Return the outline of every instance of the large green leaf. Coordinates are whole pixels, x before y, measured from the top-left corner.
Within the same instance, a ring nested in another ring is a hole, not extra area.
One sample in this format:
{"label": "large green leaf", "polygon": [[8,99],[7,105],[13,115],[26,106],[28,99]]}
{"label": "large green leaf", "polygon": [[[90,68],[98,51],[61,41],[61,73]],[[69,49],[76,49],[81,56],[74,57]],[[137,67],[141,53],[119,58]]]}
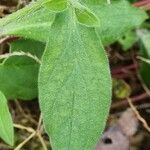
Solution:
{"label": "large green leaf", "polygon": [[111,82],[108,61],[102,45],[100,42],[100,40],[95,33],[94,28],[89,28],[85,26],[78,24],[74,15],[72,12],[68,13],[68,11],[63,14],[58,14],[55,21],[50,30],[49,34],[49,38],[44,55],[42,59],[42,62],[39,75],[39,95],[41,111],[43,116],[45,128],[51,140],[53,150],[79,150],[83,149],[88,150],[94,149],[94,145],[95,145],[104,128],[110,105],[111,93]]}
{"label": "large green leaf", "polygon": [[[0,90],[5,94],[8,99],[12,98],[15,99],[15,98],[20,99],[29,100],[35,98],[37,95],[37,82],[39,65],[36,61],[26,56],[12,56],[4,60],[2,64],[0,64]],[[40,58],[43,52],[43,50],[45,46],[42,44],[34,41],[26,40],[21,40],[11,43],[11,52],[20,51],[29,52],[34,55],[36,55]]]}
{"label": "large green leaf", "polygon": [[0,138],[1,138],[8,144],[12,146],[14,143],[14,132],[13,123],[10,112],[9,111],[8,104],[7,106],[7,101],[3,93],[0,90]]}
{"label": "large green leaf", "polygon": [[[111,4],[105,4],[103,3],[98,5],[94,5],[94,4],[101,3],[101,1],[95,0],[96,1],[82,0],[92,11],[96,13],[96,14],[99,18],[100,22],[100,26],[97,30],[100,35],[101,35],[102,41],[105,45],[107,45],[115,41],[123,36],[129,29],[134,28],[138,26],[145,20],[147,16],[146,15],[142,10],[132,7],[129,3],[125,1],[115,2]],[[49,29],[55,17],[55,15],[50,11],[41,6],[41,7],[37,6],[36,4],[32,4],[32,5],[14,13],[3,19],[0,19],[0,34],[3,35],[14,35],[21,36],[26,38],[30,38],[36,40],[46,43],[47,38],[48,34],[47,30]]]}

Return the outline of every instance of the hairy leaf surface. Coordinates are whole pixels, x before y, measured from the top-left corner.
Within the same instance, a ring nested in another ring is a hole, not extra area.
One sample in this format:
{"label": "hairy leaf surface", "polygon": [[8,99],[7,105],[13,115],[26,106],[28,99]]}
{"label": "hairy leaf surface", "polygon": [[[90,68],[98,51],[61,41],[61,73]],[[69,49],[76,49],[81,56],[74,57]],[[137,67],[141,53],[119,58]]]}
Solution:
{"label": "hairy leaf surface", "polygon": [[102,42],[104,45],[108,45],[114,42],[123,36],[129,30],[139,26],[147,17],[147,16],[144,11],[140,10],[139,8],[135,8],[131,6],[128,2],[124,1],[120,1],[122,2],[115,2],[111,4],[92,5],[89,5],[89,8],[94,11],[97,16],[98,16],[101,23],[101,24],[100,28],[97,28],[97,32],[101,35]]}
{"label": "hairy leaf surface", "polygon": [[30,4],[30,5],[2,19],[0,19],[0,35],[14,35],[26,38],[33,39],[39,41],[45,42],[47,39],[47,31],[50,27],[56,15],[45,8],[36,4]]}
{"label": "hairy leaf surface", "polygon": [[110,104],[111,92],[111,82],[108,61],[102,45],[100,42],[100,40],[95,33],[94,28],[90,28],[81,25],[77,22],[75,14],[66,12],[63,14],[58,14],[55,21],[50,30],[49,34],[49,38],[45,52],[43,57],[39,75],[39,91],[40,105],[42,113],[44,120],[44,124],[47,132],[50,137],[53,149],[56,150],[60,149],[63,150],[89,150],[93,149],[96,143],[104,128]]}
{"label": "hairy leaf surface", "polygon": [[85,3],[83,4],[94,5],[98,5],[102,4],[107,3],[107,0],[81,0],[81,2]]}
{"label": "hairy leaf surface", "polygon": [[57,12],[62,11],[66,9],[68,4],[68,0],[47,0],[43,5],[48,9],[52,11]]}
{"label": "hairy leaf surface", "polygon": [[85,7],[81,5],[78,5],[80,6],[75,8],[75,12],[77,19],[79,22],[80,23],[89,27],[97,27],[95,26],[99,27],[100,26],[99,19],[94,15],[96,14],[94,14],[89,10]]}

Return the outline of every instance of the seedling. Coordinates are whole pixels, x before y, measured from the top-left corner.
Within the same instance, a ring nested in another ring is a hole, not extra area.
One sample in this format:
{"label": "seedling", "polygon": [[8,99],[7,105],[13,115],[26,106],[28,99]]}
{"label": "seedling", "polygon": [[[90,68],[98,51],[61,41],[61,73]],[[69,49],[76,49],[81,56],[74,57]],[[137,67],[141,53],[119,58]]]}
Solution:
{"label": "seedling", "polygon": [[[83,0],[79,1],[75,0],[45,0],[41,1],[38,1],[12,14],[5,18],[0,20],[0,36],[11,35],[22,38],[10,44],[11,49],[10,52],[9,57],[2,57],[3,61],[0,66],[0,83],[1,81],[0,89],[8,99],[13,98],[29,100],[38,96],[45,129],[50,138],[53,150],[93,150],[104,129],[110,106],[111,100],[111,78],[109,65],[107,55],[103,47],[115,41],[123,35],[129,30],[138,26],[145,20],[146,16],[144,12],[123,1],[119,2],[114,2],[110,4],[96,0]],[[12,137],[9,131],[5,133]],[[3,139],[8,143],[4,137],[0,134]]]}

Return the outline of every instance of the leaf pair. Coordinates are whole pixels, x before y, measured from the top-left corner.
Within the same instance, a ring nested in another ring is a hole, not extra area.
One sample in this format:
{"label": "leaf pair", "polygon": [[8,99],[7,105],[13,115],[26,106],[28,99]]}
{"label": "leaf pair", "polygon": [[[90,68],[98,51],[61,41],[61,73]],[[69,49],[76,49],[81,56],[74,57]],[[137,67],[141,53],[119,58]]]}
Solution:
{"label": "leaf pair", "polygon": [[[102,3],[101,5],[95,5],[98,1],[87,2],[86,0],[86,5],[94,12],[99,19],[100,21],[100,25],[97,29],[97,32],[100,34],[102,42],[105,45],[112,43],[123,36],[127,31],[140,25],[147,17],[145,13],[139,9],[132,7],[126,2],[125,1],[115,2],[110,5]],[[49,35],[47,31],[49,30],[55,18],[55,16],[54,12],[47,9],[47,8],[40,5],[40,6],[36,4],[32,4],[21,10],[17,12],[10,15],[2,20],[0,20],[0,31],[1,35],[13,35],[20,36],[26,38],[32,39],[46,43],[47,39]],[[85,0],[81,1],[85,2]],[[92,2],[92,5],[88,5],[91,4]]]}

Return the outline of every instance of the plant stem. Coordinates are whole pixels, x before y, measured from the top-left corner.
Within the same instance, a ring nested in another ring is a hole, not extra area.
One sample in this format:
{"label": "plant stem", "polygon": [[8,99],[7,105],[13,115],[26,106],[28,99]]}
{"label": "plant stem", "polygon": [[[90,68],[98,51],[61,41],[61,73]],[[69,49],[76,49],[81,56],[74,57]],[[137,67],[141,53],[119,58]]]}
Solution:
{"label": "plant stem", "polygon": [[[142,94],[129,98],[133,101],[131,102],[137,102],[150,97],[149,96],[147,93],[142,93]],[[128,105],[128,103],[127,99],[122,100],[121,102],[117,102],[111,105],[113,106],[110,108],[115,109],[119,107],[126,106]]]}

